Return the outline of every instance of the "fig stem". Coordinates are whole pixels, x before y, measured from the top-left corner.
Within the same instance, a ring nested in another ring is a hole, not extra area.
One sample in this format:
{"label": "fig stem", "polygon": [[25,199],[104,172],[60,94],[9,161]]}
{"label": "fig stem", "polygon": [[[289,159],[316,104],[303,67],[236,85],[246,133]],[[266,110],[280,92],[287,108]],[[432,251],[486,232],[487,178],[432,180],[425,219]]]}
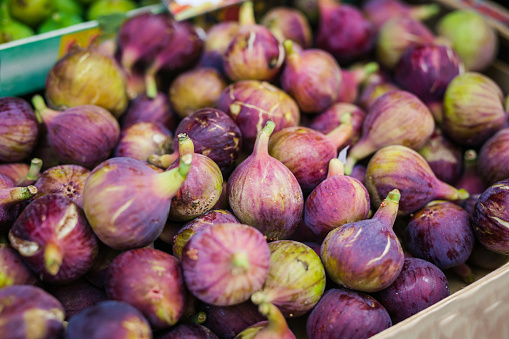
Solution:
{"label": "fig stem", "polygon": [[452,186],[436,178],[437,181],[434,192],[434,200],[444,199],[445,200],[466,200],[469,196],[469,192],[464,189],[459,189],[459,190]]}
{"label": "fig stem", "polygon": [[261,291],[257,291],[251,295],[251,300],[255,305],[259,305],[265,302],[266,302],[266,298],[265,294]]}
{"label": "fig stem", "polygon": [[344,166],[342,162],[338,159],[336,158],[334,158],[329,161],[327,179],[331,177],[340,175],[344,175]]}
{"label": "fig stem", "polygon": [[150,72],[147,72],[145,76],[146,91],[147,97],[152,99],[156,97],[158,92],[157,87],[156,79],[154,74]]}
{"label": "fig stem", "polygon": [[26,176],[17,183],[16,186],[25,186],[33,184],[38,178],[39,176],[40,171],[42,167],[42,160],[38,158],[34,158],[31,160],[31,164],[28,172]]}
{"label": "fig stem", "polygon": [[241,252],[237,252],[233,253],[232,258],[232,266],[233,264],[232,273],[233,275],[244,274],[250,267],[250,263],[248,255],[243,251],[239,251]]}
{"label": "fig stem", "polygon": [[245,1],[241,6],[239,10],[239,24],[243,26],[246,25],[255,25],[256,23],[255,19],[254,14],[253,4],[252,1]]}
{"label": "fig stem", "polygon": [[188,154],[194,154],[194,144],[187,134],[185,133],[181,133],[178,135],[179,149],[179,154],[183,155]]}
{"label": "fig stem", "polygon": [[295,54],[295,50],[293,48],[293,41],[289,39],[286,39],[283,43],[284,48],[287,56],[294,54]]}
{"label": "fig stem", "polygon": [[150,155],[148,159],[147,158],[147,162],[151,164],[161,168],[166,169],[169,167],[178,159],[179,155],[178,151],[170,154],[159,155],[155,154]]}
{"label": "fig stem", "polygon": [[52,242],[48,242],[45,247],[44,254],[44,258],[46,271],[52,275],[56,275],[59,270],[63,260],[63,254],[58,245]]}
{"label": "fig stem", "polygon": [[433,16],[434,16],[440,12],[440,6],[437,4],[426,4],[422,5],[416,6],[410,9],[410,17],[419,21],[427,19]]}
{"label": "fig stem", "polygon": [[375,213],[372,219],[375,219],[387,226],[392,228],[396,219],[399,207],[399,203],[401,196],[399,189],[394,189],[389,192],[387,196],[381,204],[377,211]]}
{"label": "fig stem", "polygon": [[35,186],[31,185],[26,187],[15,187],[0,189],[0,204],[4,205],[5,204],[16,204],[29,199],[36,195],[38,190]]}
{"label": "fig stem", "polygon": [[373,146],[371,144],[369,139],[362,138],[356,142],[352,147],[348,156],[345,167],[345,174],[350,175],[357,161],[362,159],[368,156],[374,152]]}
{"label": "fig stem", "polygon": [[37,120],[39,124],[43,124],[43,120],[41,114],[42,112],[47,110],[48,108],[42,96],[37,94],[32,99],[32,103],[35,109],[35,115]]}
{"label": "fig stem", "polygon": [[268,154],[268,144],[270,137],[273,132],[275,128],[275,123],[271,120],[269,119],[266,123],[264,127],[258,132],[254,147],[253,154],[257,154],[260,152],[265,153],[263,154]]}
{"label": "fig stem", "polygon": [[161,192],[161,195],[165,197],[172,198],[178,191],[186,179],[192,164],[192,154],[186,154],[180,157],[179,167],[166,171],[162,173],[157,173],[155,176],[154,183],[156,191]]}
{"label": "fig stem", "polygon": [[341,124],[325,135],[335,148],[336,150],[343,146],[351,137],[353,133],[353,126],[351,120],[351,113],[343,113],[340,119]]}
{"label": "fig stem", "polygon": [[475,281],[475,277],[473,272],[469,266],[465,263],[452,267],[451,270],[461,278],[464,283],[469,284],[473,283]]}
{"label": "fig stem", "polygon": [[277,334],[281,335],[286,334],[290,331],[285,318],[276,306],[271,303],[263,302],[265,303],[260,304],[258,308],[259,312],[268,319],[268,325],[258,333],[262,334],[263,333]]}
{"label": "fig stem", "polygon": [[203,324],[207,319],[206,313],[202,311],[198,312],[199,313],[194,314],[188,318],[186,322],[192,324]]}

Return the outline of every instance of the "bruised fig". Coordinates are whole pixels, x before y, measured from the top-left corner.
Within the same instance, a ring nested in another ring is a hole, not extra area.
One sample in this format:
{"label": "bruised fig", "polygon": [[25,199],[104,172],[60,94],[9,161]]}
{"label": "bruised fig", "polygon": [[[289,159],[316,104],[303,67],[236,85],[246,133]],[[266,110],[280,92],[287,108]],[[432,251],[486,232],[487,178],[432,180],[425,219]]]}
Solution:
{"label": "bruised fig", "polygon": [[268,239],[283,239],[293,233],[302,217],[304,201],[302,191],[297,180],[290,170],[282,163],[269,155],[268,150],[269,139],[275,127],[274,123],[270,119],[258,134],[253,153],[239,165],[236,168],[229,178],[227,187],[228,191],[229,204],[236,217],[243,223],[258,228]]}
{"label": "bruised fig", "polygon": [[312,44],[312,31],[307,19],[303,13],[297,9],[289,7],[279,6],[271,9],[261,18],[261,24],[268,28],[281,43],[288,39],[299,45],[305,49],[310,48]]}
{"label": "bruised fig", "polygon": [[155,154],[161,155],[173,151],[173,137],[170,131],[160,124],[152,122],[139,122],[133,124],[122,131],[117,145],[114,151],[114,157],[128,157],[142,161],[146,161],[150,155]]}
{"label": "bruised fig", "polygon": [[14,182],[4,175],[0,175],[0,231],[2,232],[9,229],[13,223],[14,223],[18,216],[22,202],[29,200],[37,194],[37,188],[32,185],[25,187],[20,187],[14,186]]}
{"label": "bruised fig", "polygon": [[489,186],[504,179],[509,178],[509,128],[504,128],[489,138],[483,145],[479,153],[478,164],[478,171],[480,175]]}
{"label": "bruised fig", "polygon": [[436,4],[409,5],[402,1],[398,0],[370,0],[363,4],[362,9],[367,18],[374,24],[377,29],[380,29],[385,22],[395,17],[409,17],[415,20],[419,20],[419,21],[427,19],[437,14],[440,9],[438,5]]}
{"label": "bruised fig", "polygon": [[13,247],[8,244],[0,243],[0,266],[2,269],[0,272],[0,290],[9,286],[16,285],[35,285],[38,281],[37,277],[31,269],[24,263],[23,258]]}
{"label": "bruised fig", "polygon": [[186,285],[192,294],[202,301],[213,305],[224,306],[237,304],[248,300],[252,293],[260,289],[268,275],[270,263],[270,251],[265,238],[262,233],[253,227],[247,225],[232,223],[223,223],[209,226],[198,232],[184,245],[182,260],[182,267]]}
{"label": "bruised fig", "polygon": [[234,339],[295,339],[296,337],[290,329],[284,317],[279,309],[275,305],[265,302],[260,304],[258,308],[259,312],[269,320],[260,322],[259,322],[247,328],[237,335]]}
{"label": "bruised fig", "polygon": [[397,215],[401,193],[396,189],[390,192],[371,219],[367,219],[345,224],[329,232],[322,244],[320,256],[328,275],[333,281],[342,286],[364,292],[373,292],[381,290],[392,284],[400,273],[403,266],[404,258],[402,247],[392,228]]}
{"label": "bruised fig", "polygon": [[204,50],[199,63],[199,67],[212,67],[218,70],[221,74],[225,74],[223,66],[223,56],[235,35],[239,29],[239,23],[234,21],[222,21],[211,26],[206,33],[206,38],[204,44]]}
{"label": "bruised fig", "polygon": [[98,242],[87,221],[80,207],[66,197],[58,194],[49,194],[35,200],[26,207],[9,232],[9,239],[11,244],[23,257],[26,263],[40,276],[42,280],[51,283],[65,283],[75,280],[85,274],[91,267],[98,253]]}

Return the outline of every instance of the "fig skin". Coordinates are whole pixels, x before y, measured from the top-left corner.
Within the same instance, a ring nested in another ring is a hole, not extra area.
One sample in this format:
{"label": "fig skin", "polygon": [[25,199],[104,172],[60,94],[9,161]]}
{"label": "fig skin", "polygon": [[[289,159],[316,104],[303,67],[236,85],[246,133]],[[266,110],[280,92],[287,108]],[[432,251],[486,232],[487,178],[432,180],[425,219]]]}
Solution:
{"label": "fig skin", "polygon": [[234,338],[236,339],[296,339],[294,333],[290,330],[284,317],[277,307],[270,303],[264,302],[259,305],[258,312],[265,316],[268,320],[256,323],[245,329]]}
{"label": "fig skin", "polygon": [[150,155],[155,154],[162,155],[173,151],[173,136],[170,131],[160,124],[151,122],[138,122],[130,126],[122,131],[117,145],[113,154],[114,157],[127,157],[146,162]]}
{"label": "fig skin", "polygon": [[25,160],[35,148],[39,132],[36,118],[32,108],[24,99],[13,97],[4,97],[0,99],[0,118],[2,122],[0,125],[0,162],[16,162]]}
{"label": "fig skin", "polygon": [[145,317],[154,329],[159,329],[175,325],[183,314],[186,299],[184,282],[181,269],[177,258],[159,250],[147,248],[127,250],[115,258],[109,266],[109,275],[105,287],[108,297],[113,300],[123,301],[137,308]]}
{"label": "fig skin", "polygon": [[34,285],[39,281],[34,273],[24,262],[22,257],[13,247],[8,244],[0,243],[0,267],[2,267],[2,271],[0,271],[0,289],[10,286],[17,285]]}
{"label": "fig skin", "polygon": [[29,172],[30,165],[20,162],[14,163],[4,163],[0,164],[0,175],[4,176],[11,180],[13,183],[17,183],[19,181],[23,180]]}
{"label": "fig skin", "polygon": [[478,172],[485,182],[486,184],[491,185],[499,181],[509,178],[509,128],[503,128],[492,136],[483,144],[479,153],[478,162]]}
{"label": "fig skin", "polygon": [[64,308],[58,300],[41,288],[29,285],[21,285],[17,286],[11,286],[0,289],[0,303],[2,307],[0,314],[0,333],[2,333],[2,339],[35,338],[40,339],[53,339],[60,338],[64,333]]}
{"label": "fig skin", "polygon": [[98,242],[87,221],[81,208],[69,199],[59,194],[49,194],[35,200],[27,206],[18,218],[9,232],[9,240],[11,244],[23,257],[28,266],[46,282],[60,284],[66,283],[77,279],[86,273],[91,267],[98,253]]}
{"label": "fig skin", "polygon": [[388,81],[386,78],[378,73],[368,77],[360,93],[358,100],[360,107],[367,111],[368,111],[376,100],[381,96],[391,91],[400,89],[397,85],[393,83]]}
{"label": "fig skin", "polygon": [[224,21],[215,24],[208,29],[204,45],[204,50],[198,65],[200,67],[213,67],[219,71],[223,75],[225,75],[223,64],[223,57],[233,38],[239,30],[239,23],[234,21]]}
{"label": "fig skin", "polygon": [[417,258],[406,258],[401,272],[395,282],[385,289],[377,292],[372,295],[378,302],[380,302],[389,313],[393,324],[398,323],[445,298],[450,295],[448,282],[443,272],[436,266],[424,260]]}
{"label": "fig skin", "polygon": [[260,289],[268,275],[270,263],[270,250],[262,233],[253,227],[246,225],[233,223],[224,223],[209,226],[197,233],[188,241],[183,250],[182,267],[186,285],[193,295],[202,301],[213,305],[224,306],[237,304],[248,300],[252,293]]}
{"label": "fig skin", "polygon": [[282,44],[285,40],[289,39],[301,46],[302,48],[307,49],[312,46],[312,31],[309,22],[303,13],[297,9],[283,6],[277,6],[269,10],[260,20],[261,25],[267,27]]}
{"label": "fig skin", "polygon": [[120,122],[121,129],[124,130],[130,126],[138,122],[148,122],[159,123],[171,131],[174,131],[177,125],[178,116],[171,110],[169,99],[165,94],[158,92],[154,98],[150,98],[145,94],[141,94],[131,101],[126,111],[122,116]]}
{"label": "fig skin", "polygon": [[379,67],[378,63],[374,62],[370,62],[368,63],[355,65],[347,69],[341,69],[342,76],[342,80],[336,103],[355,103],[359,94],[359,89],[361,86],[371,74],[378,71]]}
{"label": "fig skin", "polygon": [[389,314],[381,304],[369,295],[359,292],[350,290],[333,288],[327,291],[310,314],[307,321],[306,330],[309,339],[344,338],[368,338],[392,326],[392,322]]}
{"label": "fig skin", "polygon": [[197,324],[180,324],[162,334],[156,336],[157,339],[178,339],[182,338],[197,339],[219,339],[211,330],[204,326]]}
{"label": "fig skin", "polygon": [[100,338],[123,339],[135,338],[142,339],[152,339],[152,332],[148,321],[143,317],[142,313],[132,306],[124,302],[111,300],[98,302],[97,304],[82,311],[71,318],[67,326],[65,334],[65,339],[81,339]]}

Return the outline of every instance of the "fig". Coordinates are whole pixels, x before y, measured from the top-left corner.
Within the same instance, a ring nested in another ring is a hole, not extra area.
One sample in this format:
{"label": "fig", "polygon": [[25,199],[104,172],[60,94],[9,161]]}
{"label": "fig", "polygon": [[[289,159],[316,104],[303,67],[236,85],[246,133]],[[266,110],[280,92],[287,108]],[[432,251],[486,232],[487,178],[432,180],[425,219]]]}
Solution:
{"label": "fig", "polygon": [[[123,70],[112,56],[108,55],[93,47],[71,49],[68,53],[56,62],[47,75],[45,86],[46,90],[46,98],[50,106],[59,109],[65,109],[71,107],[85,105],[96,105],[104,108],[116,117],[120,117],[126,109],[128,103],[127,88],[127,80]],[[104,74],[108,74],[108,81],[104,81]]]}
{"label": "fig", "polygon": [[[22,162],[18,162],[14,163],[4,163],[0,164],[0,175],[4,176],[11,180],[14,183],[21,181],[28,175],[30,169],[30,165]],[[42,166],[42,161],[38,160]]]}
{"label": "fig", "polygon": [[181,338],[204,339],[219,339],[211,330],[204,326],[197,324],[180,324],[175,327],[156,337],[158,339],[177,339]]}
{"label": "fig", "polygon": [[277,6],[272,8],[261,18],[260,23],[269,29],[278,40],[282,43],[288,39],[305,49],[310,48],[312,44],[312,31],[309,23],[305,15],[297,9],[289,7]]}
{"label": "fig", "polygon": [[56,12],[58,12],[72,14],[83,16],[83,8],[79,3],[77,0],[53,0],[54,7]]}
{"label": "fig", "polygon": [[507,127],[502,129],[490,137],[482,146],[479,153],[478,164],[478,172],[485,182],[489,185],[491,185],[499,181],[509,178],[509,128]]}
{"label": "fig", "polygon": [[178,116],[171,110],[169,100],[167,96],[160,92],[153,98],[146,97],[146,94],[141,94],[131,101],[129,106],[126,111],[121,120],[120,125],[123,130],[132,125],[138,122],[148,122],[159,123],[171,131],[174,131],[177,124]]}
{"label": "fig", "polygon": [[288,326],[284,317],[277,307],[273,304],[264,302],[259,305],[258,309],[261,314],[265,316],[269,320],[259,322],[245,329],[234,338],[236,339],[295,339],[295,336]]}
{"label": "fig", "polygon": [[436,303],[450,295],[449,286],[448,282],[443,272],[436,266],[424,260],[417,258],[406,258],[401,273],[393,284],[383,290],[374,293],[373,296],[377,301],[381,303],[391,316],[392,323],[396,324]]}
{"label": "fig", "polygon": [[201,108],[212,107],[216,107],[220,96],[222,92],[227,85],[221,74],[216,69],[209,67],[204,68],[196,68],[180,74],[176,77],[170,86],[169,93],[169,99],[174,112],[181,118],[185,118]]}
{"label": "fig", "polygon": [[228,191],[229,204],[231,209],[240,222],[255,227],[263,233],[270,240],[284,239],[294,232],[303,214],[304,200],[302,191],[297,180],[290,170],[282,163],[269,155],[268,150],[269,139],[275,127],[274,122],[268,120],[264,128],[259,132],[253,152],[250,156],[237,166],[229,178],[227,187]]}
{"label": "fig", "polygon": [[392,228],[397,215],[400,197],[400,193],[396,188],[389,193],[372,218],[345,224],[329,232],[322,244],[320,255],[328,276],[336,283],[342,286],[364,292],[373,292],[381,290],[392,284],[400,273],[403,266],[404,258],[402,247]]}
{"label": "fig", "polygon": [[320,239],[324,239],[330,231],[336,228],[349,223],[366,219],[368,215],[370,207],[370,200],[368,192],[362,183],[354,178],[344,175],[344,169],[340,160],[335,158],[330,160],[328,169],[327,178],[318,185],[312,192],[306,200],[304,212],[304,220],[307,227]]}
{"label": "fig", "polygon": [[363,123],[361,138],[350,149],[345,167],[345,172],[348,176],[357,161],[366,157],[386,146],[393,145],[402,145],[414,149],[418,149],[422,147],[431,136],[435,128],[433,116],[428,108],[414,95],[409,92],[401,90],[397,90],[384,94],[375,101],[371,107]]}
{"label": "fig", "polygon": [[433,200],[463,200],[469,197],[469,193],[463,190],[459,190],[437,178],[424,158],[417,152],[407,147],[398,145],[384,147],[375,153],[370,160],[367,166],[366,173],[366,187],[370,195],[372,206],[378,206],[386,195],[395,188],[399,189],[402,197],[399,207],[399,215],[408,215],[422,208],[428,203]]}
{"label": "fig", "polygon": [[350,176],[358,180],[365,186],[366,178],[366,167],[363,165],[358,165],[360,164],[356,165],[355,165]]}
{"label": "fig", "polygon": [[103,338],[107,337],[113,339],[126,339],[131,338],[148,339],[152,339],[152,332],[149,324],[140,311],[125,302],[110,300],[99,302],[99,303],[82,311],[71,318],[68,323],[65,334],[65,339],[78,339]]}
{"label": "fig", "polygon": [[239,23],[234,21],[222,21],[211,26],[206,33],[206,38],[204,44],[204,50],[199,63],[199,66],[204,67],[213,67],[219,71],[223,75],[225,75],[223,64],[223,57],[233,38],[239,29]]}
{"label": "fig", "polygon": [[82,23],[83,19],[78,15],[74,14],[70,14],[62,12],[55,12],[52,14],[39,25],[37,30],[38,34],[41,34],[68,27]]}
{"label": "fig", "polygon": [[132,0],[97,0],[90,4],[90,6],[87,11],[86,16],[88,20],[96,20],[103,16],[107,16],[117,14],[124,14],[137,8],[136,3]]}
{"label": "fig", "polygon": [[115,249],[122,250],[146,246],[154,241],[159,235],[163,229],[171,206],[171,199],[182,185],[190,170],[193,154],[182,154],[180,158],[179,167],[161,173],[157,172],[138,160],[120,157],[107,160],[95,168],[88,177],[83,190],[83,207],[90,225],[100,240],[107,245]]}
{"label": "fig", "polygon": [[478,155],[476,151],[472,149],[464,151],[463,160],[463,172],[457,181],[455,185],[456,188],[465,190],[471,195],[477,195],[475,199],[474,204],[477,200],[478,195],[485,191],[488,187],[482,178],[478,166]]}
{"label": "fig", "polygon": [[379,67],[376,62],[370,62],[370,63],[355,65],[347,69],[342,69],[341,71],[342,77],[341,75],[342,80],[338,95],[336,102],[341,103],[352,103],[356,102],[358,95],[360,85],[369,77],[369,75],[377,71]]}
{"label": "fig", "polygon": [[30,105],[24,99],[12,97],[4,97],[0,99],[0,118],[2,122],[0,125],[0,162],[18,162],[26,159],[35,147],[38,136],[38,128],[36,116]]}
{"label": "fig", "polygon": [[14,182],[4,175],[0,175],[0,230],[3,234],[3,231],[8,230],[18,217],[22,202],[29,200],[37,194],[37,188],[32,185],[25,187],[20,187],[14,186]]}
{"label": "fig", "polygon": [[285,59],[285,52],[281,42],[273,35],[269,29],[264,26],[256,24],[253,9],[253,2],[247,1],[241,4],[239,11],[239,27],[238,31],[233,38],[224,54],[223,61],[223,66],[225,73],[231,81],[248,80],[271,81],[279,72]]}
{"label": "fig", "polygon": [[0,272],[0,290],[9,286],[18,285],[34,285],[39,281],[34,273],[24,262],[22,257],[10,244],[0,243],[0,266],[2,269]]}
{"label": "fig", "polygon": [[374,102],[381,96],[391,91],[396,90],[401,90],[398,86],[389,81],[382,73],[376,73],[371,75],[366,79],[358,99],[358,102],[361,107],[366,110],[369,110]]}
{"label": "fig", "polygon": [[467,261],[468,264],[484,269],[489,270],[494,270],[506,264],[509,260],[509,256],[488,250],[485,246],[481,245],[479,241],[475,241],[474,247],[470,256]]}
{"label": "fig", "polygon": [[331,54],[320,49],[310,49],[297,53],[293,49],[291,40],[287,40],[284,44],[286,55],[286,63],[280,78],[282,89],[286,92],[296,101],[301,111],[305,113],[312,113],[316,114],[323,111],[328,108],[337,100],[342,80],[341,70],[337,62]]}
{"label": "fig", "polygon": [[443,100],[443,120],[441,126],[446,135],[453,141],[461,145],[468,146],[476,146],[481,144],[499,130],[503,128],[507,121],[508,115],[503,106],[503,95],[499,86],[492,80],[486,76],[475,72],[466,72],[455,77],[448,85]]}
{"label": "fig", "polygon": [[252,293],[260,289],[268,275],[270,263],[270,251],[263,234],[253,227],[246,225],[234,223],[223,223],[209,226],[192,236],[183,249],[181,262],[186,285],[192,294],[200,300],[213,305],[224,306],[237,304],[248,300]]}
{"label": "fig", "polygon": [[408,4],[399,0],[370,0],[365,2],[362,8],[364,14],[375,26],[378,30],[387,21],[395,17],[409,17],[415,20],[421,21],[430,18],[439,12],[440,8],[437,4],[407,5]]}
{"label": "fig", "polygon": [[44,123],[48,131],[48,138],[52,149],[61,162],[76,164],[88,168],[93,168],[101,162],[107,159],[119,140],[120,132],[120,128],[116,119],[105,109],[99,106],[93,105],[85,105],[72,107],[61,112],[50,109],[46,106],[43,99],[40,95],[36,95],[33,99],[34,106],[36,107],[36,117],[40,123]]}
{"label": "fig", "polygon": [[21,285],[17,286],[11,286],[0,289],[0,303],[2,306],[0,313],[0,331],[3,339],[31,338],[46,339],[60,338],[64,333],[64,309],[59,301],[41,288],[28,285]]}
{"label": "fig", "polygon": [[291,240],[282,240],[269,243],[269,248],[271,252],[271,257],[269,274],[261,290],[256,292],[251,296],[251,300],[258,305],[265,303],[270,303],[278,307],[282,314],[286,317],[298,317],[310,311],[318,302],[325,290],[325,271],[318,255],[308,246],[299,242]]}
{"label": "fig", "polygon": [[54,9],[53,1],[49,0],[27,0],[21,1],[11,0],[5,2],[9,4],[10,15],[15,19],[31,27],[35,27],[41,23],[45,19],[50,16]]}
{"label": "fig", "polygon": [[31,27],[12,18],[10,14],[7,2],[2,2],[0,5],[0,44],[9,42],[30,37],[34,35],[35,33]]}
{"label": "fig", "polygon": [[35,186],[38,190],[36,198],[38,198],[48,194],[60,194],[69,198],[80,207],[83,208],[82,197],[84,185],[86,180],[90,174],[90,170],[78,165],[61,165],[52,167],[43,172],[40,178],[36,181]]}
{"label": "fig", "polygon": [[146,162],[150,155],[155,154],[161,155],[173,151],[173,136],[171,132],[159,123],[147,122],[137,122],[128,127],[121,132],[119,140],[113,154],[116,157],[127,157]]}
{"label": "fig", "polygon": [[381,304],[372,297],[364,293],[338,288],[334,288],[327,291],[310,314],[306,324],[306,331],[309,339],[344,338],[368,338],[392,326],[392,322],[389,314]]}

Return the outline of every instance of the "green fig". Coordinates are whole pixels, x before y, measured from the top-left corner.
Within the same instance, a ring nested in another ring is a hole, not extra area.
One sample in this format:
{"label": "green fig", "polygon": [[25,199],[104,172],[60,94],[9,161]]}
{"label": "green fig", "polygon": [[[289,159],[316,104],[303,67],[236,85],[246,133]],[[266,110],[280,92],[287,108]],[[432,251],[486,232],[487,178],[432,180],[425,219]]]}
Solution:
{"label": "green fig", "polygon": [[41,24],[38,28],[38,33],[40,34],[67,27],[83,22],[82,18],[78,15],[74,14],[70,14],[63,12],[55,12]]}
{"label": "green fig", "polygon": [[8,8],[6,3],[1,3],[0,8],[0,44],[28,37],[34,35],[34,31],[28,26],[11,18]]}
{"label": "green fig", "polygon": [[75,0],[53,0],[55,11],[57,12],[76,15],[83,16],[84,10],[83,11],[83,6]]}
{"label": "green fig", "polygon": [[52,0],[10,0],[8,1],[10,13],[13,18],[31,27],[35,27],[44,20],[51,15],[54,9],[54,4]]}
{"label": "green fig", "polygon": [[87,15],[87,20],[95,20],[100,17],[114,14],[125,13],[132,10],[136,9],[137,7],[136,3],[131,0],[100,0],[91,4],[88,10]]}

